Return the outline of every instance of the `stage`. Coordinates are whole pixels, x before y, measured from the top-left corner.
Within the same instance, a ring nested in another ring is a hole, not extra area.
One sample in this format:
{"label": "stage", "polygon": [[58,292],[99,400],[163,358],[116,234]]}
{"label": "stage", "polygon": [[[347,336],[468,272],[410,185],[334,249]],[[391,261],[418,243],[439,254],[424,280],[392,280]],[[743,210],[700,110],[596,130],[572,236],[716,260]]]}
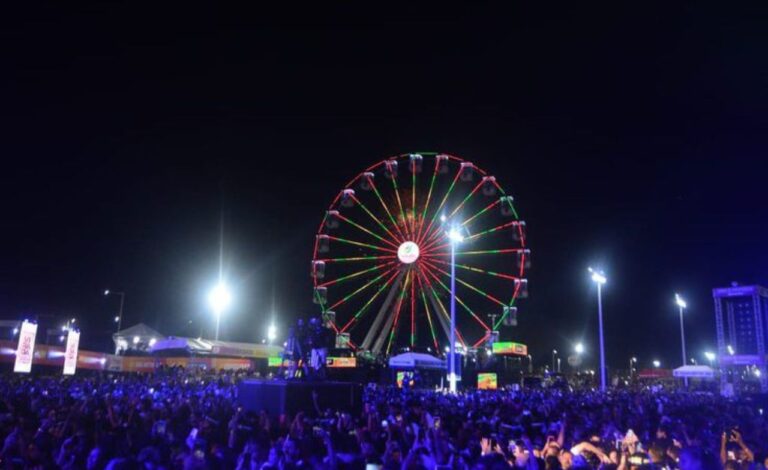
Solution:
{"label": "stage", "polygon": [[362,409],[362,385],[357,383],[325,381],[277,380],[254,379],[242,379],[238,388],[240,404],[247,410],[257,412],[265,410],[272,416],[278,416],[284,414],[294,415],[300,411],[313,415],[317,414],[312,392],[316,392],[316,404],[321,411],[330,408],[336,411],[344,411],[354,414],[359,413]]}

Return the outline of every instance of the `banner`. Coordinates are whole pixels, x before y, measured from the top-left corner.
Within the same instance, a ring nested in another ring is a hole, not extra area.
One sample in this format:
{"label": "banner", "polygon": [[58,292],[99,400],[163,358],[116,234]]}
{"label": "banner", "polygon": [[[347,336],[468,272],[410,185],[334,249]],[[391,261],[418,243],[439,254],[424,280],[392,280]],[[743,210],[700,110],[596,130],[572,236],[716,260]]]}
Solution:
{"label": "banner", "polygon": [[76,370],[78,356],[78,352],[80,332],[75,330],[70,329],[68,334],[65,352],[63,375],[74,375]]}
{"label": "banner", "polygon": [[22,324],[19,334],[19,340],[16,352],[16,356],[14,366],[14,372],[21,373],[30,373],[31,371],[33,357],[37,330],[37,324],[25,321]]}

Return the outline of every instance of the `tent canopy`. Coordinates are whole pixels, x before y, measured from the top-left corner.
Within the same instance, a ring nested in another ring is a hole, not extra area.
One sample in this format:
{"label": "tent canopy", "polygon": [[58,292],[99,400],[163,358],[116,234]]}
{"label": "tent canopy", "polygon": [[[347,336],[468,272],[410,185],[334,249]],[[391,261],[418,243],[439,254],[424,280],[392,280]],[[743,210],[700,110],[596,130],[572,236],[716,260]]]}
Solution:
{"label": "tent canopy", "polygon": [[443,370],[446,368],[445,361],[430,355],[421,353],[410,352],[391,357],[389,360],[389,365],[391,368],[404,369],[418,369]]}
{"label": "tent canopy", "polygon": [[137,337],[142,341],[152,339],[158,340],[165,337],[162,334],[143,323],[140,323],[119,331],[113,335],[113,339],[122,338],[128,338],[132,340],[132,338]]}
{"label": "tent canopy", "polygon": [[689,378],[693,378],[712,379],[715,375],[715,371],[711,367],[704,365],[687,365],[674,369],[673,373],[674,377]]}
{"label": "tent canopy", "polygon": [[279,355],[283,347],[262,344],[246,343],[210,340],[199,338],[173,337],[168,338],[155,342],[151,349],[152,353],[177,350],[183,350],[191,354],[206,355],[213,355],[235,357],[260,358],[266,358]]}
{"label": "tent canopy", "polygon": [[130,349],[143,351],[147,350],[150,344],[163,339],[164,335],[142,323],[118,331],[112,335],[115,346],[116,354],[120,351],[125,351]]}

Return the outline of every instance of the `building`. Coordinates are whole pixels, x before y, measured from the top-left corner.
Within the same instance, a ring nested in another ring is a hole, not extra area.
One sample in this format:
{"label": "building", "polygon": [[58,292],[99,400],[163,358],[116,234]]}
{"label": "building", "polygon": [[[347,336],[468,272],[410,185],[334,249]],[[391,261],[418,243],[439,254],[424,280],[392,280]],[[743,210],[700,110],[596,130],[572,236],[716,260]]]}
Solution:
{"label": "building", "polygon": [[721,368],[721,376],[724,387],[728,387],[731,383],[734,387],[741,388],[751,383],[759,383],[761,391],[768,392],[768,375],[766,371],[766,337],[768,337],[768,289],[758,285],[740,286],[735,283],[730,287],[713,289],[718,355]]}

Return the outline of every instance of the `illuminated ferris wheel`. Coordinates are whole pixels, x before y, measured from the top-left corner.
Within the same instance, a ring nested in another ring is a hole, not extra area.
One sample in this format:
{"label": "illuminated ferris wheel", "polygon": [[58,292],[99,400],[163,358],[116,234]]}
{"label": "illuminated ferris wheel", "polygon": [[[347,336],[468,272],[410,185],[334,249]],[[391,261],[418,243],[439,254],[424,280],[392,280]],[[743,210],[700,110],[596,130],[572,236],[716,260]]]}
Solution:
{"label": "illuminated ferris wheel", "polygon": [[449,229],[462,234],[462,242],[455,246],[456,339],[465,348],[477,347],[487,341],[500,325],[516,323],[516,300],[527,296],[525,273],[530,265],[530,252],[526,247],[525,222],[520,219],[512,199],[494,177],[472,163],[449,154],[423,153],[399,155],[376,163],[353,178],[337,195],[326,212],[316,235],[311,273],[314,281],[314,302],[320,305],[324,318],[336,333],[336,346],[390,355],[404,346],[442,350],[450,336],[450,292],[451,242],[447,234]]}

